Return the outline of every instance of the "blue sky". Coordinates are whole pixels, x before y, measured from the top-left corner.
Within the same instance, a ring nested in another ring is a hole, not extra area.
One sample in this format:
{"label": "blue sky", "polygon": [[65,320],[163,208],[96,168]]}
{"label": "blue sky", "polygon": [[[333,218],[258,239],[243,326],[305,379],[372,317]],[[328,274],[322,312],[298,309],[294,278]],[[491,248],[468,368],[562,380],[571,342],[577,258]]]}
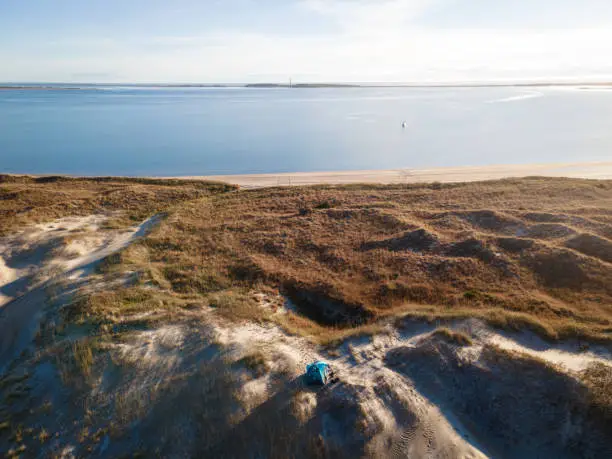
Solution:
{"label": "blue sky", "polygon": [[612,78],[612,0],[210,0],[206,1],[186,0],[0,0],[0,81],[123,82],[226,82],[285,81],[290,77],[297,81],[404,82],[575,79],[598,80]]}

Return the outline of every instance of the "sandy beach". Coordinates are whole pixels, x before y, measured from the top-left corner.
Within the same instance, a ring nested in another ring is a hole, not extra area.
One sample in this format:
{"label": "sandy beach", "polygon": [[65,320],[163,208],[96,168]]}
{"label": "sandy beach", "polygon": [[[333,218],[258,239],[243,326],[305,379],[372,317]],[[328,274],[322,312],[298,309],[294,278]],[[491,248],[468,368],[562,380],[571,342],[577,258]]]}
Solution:
{"label": "sandy beach", "polygon": [[305,172],[270,174],[220,175],[177,177],[172,178],[212,180],[225,182],[248,188],[256,188],[276,186],[293,186],[323,184],[344,184],[367,183],[384,184],[442,182],[467,182],[515,177],[538,176],[583,178],[594,179],[612,179],[612,161],[605,162],[563,163],[518,165],[472,166],[445,168],[373,170],[327,172]]}

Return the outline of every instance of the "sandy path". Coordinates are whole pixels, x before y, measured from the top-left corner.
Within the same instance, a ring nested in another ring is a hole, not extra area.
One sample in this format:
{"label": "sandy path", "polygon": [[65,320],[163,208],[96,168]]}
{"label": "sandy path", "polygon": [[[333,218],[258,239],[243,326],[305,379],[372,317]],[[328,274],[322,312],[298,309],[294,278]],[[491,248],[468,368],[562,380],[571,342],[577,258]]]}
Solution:
{"label": "sandy path", "polygon": [[[535,344],[530,347],[519,343],[499,334],[490,333],[484,340],[487,344],[491,344],[503,349],[529,355],[538,358],[565,369],[577,372],[584,370],[592,364],[600,363],[612,366],[612,359],[600,357],[591,352],[580,352],[557,348],[550,346],[543,348],[538,348]],[[532,337],[530,341],[534,342],[541,341],[536,337]]]}
{"label": "sandy path", "polygon": [[343,184],[366,183],[386,184],[409,183],[445,182],[461,182],[500,179],[511,177],[540,176],[584,178],[595,179],[612,179],[612,162],[568,163],[519,165],[505,165],[469,167],[414,169],[374,170],[328,172],[305,172],[269,174],[222,175],[179,177],[173,178],[212,180],[226,182],[248,188],[279,186],[290,186],[324,184]]}
{"label": "sandy path", "polygon": [[[27,292],[11,301],[0,310],[0,373],[29,345],[37,332],[42,314],[48,299],[47,290],[55,280],[65,277],[71,281],[65,288],[70,290],[73,285],[83,281],[92,271],[97,263],[107,257],[123,249],[144,235],[160,220],[161,216],[157,215],[146,220],[138,226],[129,231],[116,234],[110,240],[106,239],[100,240],[101,246],[89,246],[89,251],[72,260],[63,260],[55,264],[57,270],[51,278],[45,279],[30,287]],[[57,223],[39,227],[39,232],[53,231],[58,225]]]}
{"label": "sandy path", "polygon": [[128,231],[119,234],[109,241],[106,241],[102,247],[97,247],[77,258],[64,263],[66,271],[73,271],[89,267],[93,264],[112,254],[120,251],[136,240],[146,235],[161,219],[161,215],[156,215],[146,220],[136,227]]}

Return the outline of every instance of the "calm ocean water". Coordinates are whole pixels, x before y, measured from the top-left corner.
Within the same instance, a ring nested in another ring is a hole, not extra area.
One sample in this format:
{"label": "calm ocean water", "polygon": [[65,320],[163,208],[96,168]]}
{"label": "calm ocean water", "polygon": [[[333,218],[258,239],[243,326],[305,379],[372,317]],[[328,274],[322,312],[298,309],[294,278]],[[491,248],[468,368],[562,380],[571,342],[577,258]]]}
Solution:
{"label": "calm ocean water", "polygon": [[439,167],[450,166],[610,160],[612,155],[612,91],[562,88],[388,88],[290,89],[98,87],[90,90],[0,90],[0,172],[21,173],[61,173],[91,175],[198,175],[236,173],[314,171]]}

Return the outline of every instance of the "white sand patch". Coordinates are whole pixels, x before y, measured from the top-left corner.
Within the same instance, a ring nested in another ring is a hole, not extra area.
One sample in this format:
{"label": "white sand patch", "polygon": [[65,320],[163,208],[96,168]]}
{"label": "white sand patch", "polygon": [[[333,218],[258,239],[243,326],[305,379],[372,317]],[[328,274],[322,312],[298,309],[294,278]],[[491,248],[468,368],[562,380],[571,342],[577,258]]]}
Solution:
{"label": "white sand patch", "polygon": [[24,232],[27,234],[47,233],[53,231],[59,231],[68,232],[78,230],[84,230],[95,231],[107,220],[108,216],[98,214],[81,217],[67,217],[50,222],[34,225],[33,229],[27,230]]}
{"label": "white sand patch", "polygon": [[585,349],[582,343],[576,341],[559,343],[551,343],[544,340],[532,332],[526,331],[515,333],[497,332],[486,325],[481,320],[469,319],[456,324],[454,328],[465,332],[474,339],[474,346],[464,348],[459,352],[463,357],[472,361],[477,360],[483,345],[493,345],[505,350],[518,352],[535,357],[554,365],[561,371],[580,372],[593,363],[601,363],[612,366],[612,346],[592,345]]}
{"label": "white sand patch", "polygon": [[304,339],[286,335],[279,327],[272,325],[246,324],[232,327],[226,327],[219,325],[215,325],[215,341],[230,350],[230,354],[238,358],[255,350],[269,356],[270,370],[286,372],[296,377],[302,374],[308,364],[316,360],[324,360],[323,356],[315,350],[314,346]]}
{"label": "white sand patch", "polygon": [[601,363],[612,366],[612,360],[606,359],[589,352],[576,353],[553,348],[553,347],[543,350],[534,349],[520,344],[512,340],[497,334],[491,334],[486,338],[486,342],[499,347],[503,349],[522,353],[536,357],[567,370],[578,372],[584,370],[593,363]]}
{"label": "white sand patch", "polygon": [[478,361],[481,357],[484,346],[481,344],[477,344],[470,346],[462,347],[456,350],[458,361],[462,364],[472,364]]}
{"label": "white sand patch", "polygon": [[109,238],[102,235],[93,234],[93,235],[84,236],[77,239],[71,240],[68,243],[64,248],[62,255],[68,258],[77,258],[85,256],[103,245],[105,241],[109,240]]}
{"label": "white sand patch", "polygon": [[145,236],[161,219],[161,215],[155,215],[142,223],[138,226],[126,231],[115,233],[113,237],[104,239],[104,243],[102,246],[90,245],[88,250],[83,255],[75,259],[64,262],[65,270],[71,270],[91,264],[109,256],[122,250],[141,237]]}
{"label": "white sand patch", "polygon": [[180,356],[180,350],[184,343],[185,336],[183,327],[176,325],[171,325],[152,330],[139,332],[129,344],[118,344],[117,347],[121,361],[139,368],[155,369],[159,372],[161,364],[166,373],[178,363]]}
{"label": "white sand patch", "polygon": [[[19,277],[18,271],[7,266],[3,258],[0,255],[0,287],[7,285],[11,283]],[[12,299],[10,296],[6,295],[0,290],[0,307],[7,303]],[[0,253],[2,253],[2,249],[0,246]]]}
{"label": "white sand patch", "polygon": [[242,385],[239,396],[245,410],[249,412],[266,401],[269,397],[268,389],[269,383],[269,376],[265,376],[260,378],[249,381]]}
{"label": "white sand patch", "polygon": [[[91,283],[94,279],[92,275],[95,264],[101,260],[123,249],[147,233],[159,220],[161,216],[153,216],[128,232],[109,231],[102,234],[94,233],[85,230],[90,229],[98,230],[99,225],[108,217],[100,215],[66,218],[51,223],[36,225],[17,234],[0,241],[3,281],[0,285],[0,306],[5,305],[0,311],[0,370],[9,364],[11,360],[30,344],[36,333],[43,309],[47,303],[49,287],[54,286],[57,294],[74,290],[75,286]],[[80,239],[85,242],[78,244],[81,255],[76,258],[67,259],[64,252],[64,241],[67,236],[72,241]]]}
{"label": "white sand patch", "polygon": [[0,256],[0,286],[5,285],[11,282],[17,278],[17,270],[11,268],[7,266],[3,258]]}
{"label": "white sand patch", "polygon": [[[113,238],[112,234],[107,234],[105,238],[95,233],[100,225],[107,217],[100,215],[64,218],[49,223],[34,225],[13,235],[0,240],[0,306],[9,302],[16,297],[34,288],[51,277],[67,270],[69,266],[68,261],[76,256],[82,256],[100,249],[105,239]],[[71,242],[65,246],[64,240]]]}
{"label": "white sand patch", "polygon": [[85,217],[73,217],[61,219],[50,223],[36,225],[0,242],[0,287],[28,276],[29,288],[33,288],[52,277],[81,269],[123,249],[147,232],[159,220],[158,216],[151,217],[140,225],[125,231],[100,231],[99,227],[108,217],[101,215],[94,215]]}

